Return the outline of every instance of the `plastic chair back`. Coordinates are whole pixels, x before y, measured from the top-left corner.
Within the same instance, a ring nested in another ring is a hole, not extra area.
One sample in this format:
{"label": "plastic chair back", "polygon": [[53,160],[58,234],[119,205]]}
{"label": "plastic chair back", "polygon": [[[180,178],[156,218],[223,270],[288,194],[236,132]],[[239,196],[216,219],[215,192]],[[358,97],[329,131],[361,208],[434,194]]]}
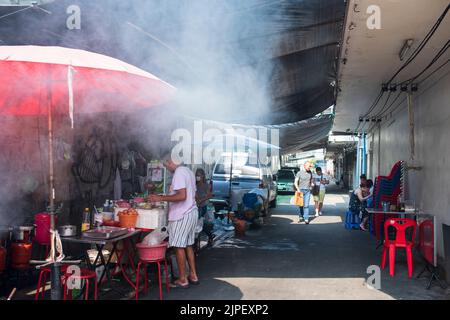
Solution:
{"label": "plastic chair back", "polygon": [[[417,224],[415,220],[409,219],[395,218],[391,218],[386,221],[384,226],[384,230],[386,237],[389,233],[388,232],[389,228],[395,228],[395,238],[393,241],[396,246],[405,246],[409,244],[414,243],[415,239]],[[411,240],[406,239],[406,233],[409,228],[413,229],[412,230],[412,236]]]}

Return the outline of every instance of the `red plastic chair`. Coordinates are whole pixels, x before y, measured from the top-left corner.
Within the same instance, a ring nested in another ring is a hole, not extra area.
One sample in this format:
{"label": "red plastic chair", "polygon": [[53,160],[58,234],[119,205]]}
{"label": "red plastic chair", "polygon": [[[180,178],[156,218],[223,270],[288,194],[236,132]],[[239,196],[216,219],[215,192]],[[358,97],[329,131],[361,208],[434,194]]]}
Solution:
{"label": "red plastic chair", "polygon": [[[392,278],[395,274],[394,270],[395,266],[395,258],[396,248],[405,248],[407,256],[408,274],[409,278],[412,278],[413,270],[413,265],[412,250],[414,243],[416,232],[417,225],[416,221],[411,219],[406,219],[397,218],[393,219],[389,219],[385,222],[384,227],[385,238],[383,246],[381,268],[384,269],[386,264],[386,255],[389,250],[389,263],[390,275]],[[388,231],[389,227],[393,227],[396,232],[396,236],[394,240],[388,239]],[[406,239],[406,230],[412,227],[412,239],[410,240]]]}

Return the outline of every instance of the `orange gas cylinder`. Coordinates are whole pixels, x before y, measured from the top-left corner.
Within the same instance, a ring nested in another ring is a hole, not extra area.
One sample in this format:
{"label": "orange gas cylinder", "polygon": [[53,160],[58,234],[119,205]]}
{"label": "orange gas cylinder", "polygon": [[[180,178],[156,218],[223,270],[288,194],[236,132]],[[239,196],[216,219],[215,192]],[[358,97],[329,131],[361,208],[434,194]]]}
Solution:
{"label": "orange gas cylinder", "polygon": [[1,273],[5,270],[6,266],[6,249],[1,246],[0,247],[0,273]]}
{"label": "orange gas cylinder", "polygon": [[11,248],[11,267],[14,269],[26,269],[29,267],[29,263],[31,259],[32,251],[32,243],[12,243]]}

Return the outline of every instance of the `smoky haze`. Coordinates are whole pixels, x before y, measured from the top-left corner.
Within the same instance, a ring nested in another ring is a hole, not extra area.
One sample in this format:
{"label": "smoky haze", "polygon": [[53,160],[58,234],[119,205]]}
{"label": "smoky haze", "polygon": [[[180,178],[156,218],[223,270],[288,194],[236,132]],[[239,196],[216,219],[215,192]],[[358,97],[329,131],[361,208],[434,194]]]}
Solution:
{"label": "smoky haze", "polygon": [[[108,0],[97,1],[83,0],[56,0],[42,7],[51,13],[36,9],[27,10],[0,20],[0,44],[57,45],[82,49],[113,56],[149,71],[177,88],[176,96],[170,105],[157,108],[152,112],[130,115],[128,120],[120,120],[131,124],[118,132],[129,141],[131,137],[150,150],[152,154],[161,154],[169,149],[171,132],[186,123],[182,116],[233,123],[271,123],[271,106],[272,102],[271,81],[275,64],[270,58],[279,45],[277,33],[289,28],[291,22],[282,20],[282,9],[276,6],[284,1],[263,0],[228,1],[197,0],[193,1],[181,0],[134,0],[130,1]],[[1,171],[5,182],[0,191],[1,198],[14,198],[11,205],[20,203],[24,189],[36,190],[35,180],[39,181],[39,188],[45,188],[46,165],[39,162],[40,170],[32,169],[30,164],[23,164],[18,172],[10,156],[1,161]],[[70,14],[65,11],[70,5],[78,5],[81,10],[81,30],[68,30],[66,24]],[[21,148],[19,144],[10,144],[9,139],[15,129],[10,128],[7,136],[0,128],[0,144],[6,146],[4,150]],[[29,149],[31,158],[46,161],[46,145]],[[1,209],[0,224],[10,223],[1,217],[10,216],[9,209]],[[75,114],[74,131],[83,130]],[[45,133],[46,125],[43,121],[41,134]],[[103,99],[95,96],[85,100]],[[30,181],[22,177],[33,177]],[[17,179],[20,172],[22,180]],[[6,35],[10,40],[3,40]]]}

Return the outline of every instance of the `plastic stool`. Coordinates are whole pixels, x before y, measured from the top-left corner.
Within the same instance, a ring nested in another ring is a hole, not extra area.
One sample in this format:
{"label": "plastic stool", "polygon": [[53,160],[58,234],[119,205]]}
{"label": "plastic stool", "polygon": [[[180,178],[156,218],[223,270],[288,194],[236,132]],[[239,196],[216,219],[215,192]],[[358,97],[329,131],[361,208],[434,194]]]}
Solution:
{"label": "plastic stool", "polygon": [[136,300],[138,300],[139,291],[140,277],[140,272],[142,265],[144,268],[144,292],[147,293],[148,291],[148,277],[147,268],[149,264],[156,263],[158,267],[158,274],[159,290],[160,300],[162,300],[162,292],[161,269],[161,263],[164,262],[165,271],[166,279],[166,292],[170,291],[169,281],[169,277],[168,275],[169,271],[166,259],[162,259],[158,260],[154,260],[150,261],[144,260],[139,260],[136,273],[136,277],[135,296]]}
{"label": "plastic stool", "polygon": [[349,210],[346,213],[345,224],[345,228],[349,230],[354,229],[360,229],[361,220],[359,217],[359,215]]}
{"label": "plastic stool", "polygon": [[[49,267],[45,267],[40,269],[39,277],[35,296],[35,300],[39,300],[39,296],[41,292],[41,298],[44,298],[45,294],[45,288],[47,280],[47,276],[51,273],[51,268]],[[67,265],[62,265],[61,268],[61,273],[63,276],[66,272],[69,266]],[[41,291],[42,288],[42,293]]]}
{"label": "plastic stool", "polygon": [[88,301],[89,295],[89,280],[92,279],[94,280],[94,299],[97,300],[97,293],[98,289],[97,278],[96,272],[92,271],[93,270],[85,269],[84,268],[80,270],[80,275],[77,276],[75,275],[65,273],[63,282],[64,290],[64,300],[67,300],[68,296],[71,300],[72,296],[72,289],[69,289],[67,285],[67,281],[69,277],[86,281],[84,299]]}

